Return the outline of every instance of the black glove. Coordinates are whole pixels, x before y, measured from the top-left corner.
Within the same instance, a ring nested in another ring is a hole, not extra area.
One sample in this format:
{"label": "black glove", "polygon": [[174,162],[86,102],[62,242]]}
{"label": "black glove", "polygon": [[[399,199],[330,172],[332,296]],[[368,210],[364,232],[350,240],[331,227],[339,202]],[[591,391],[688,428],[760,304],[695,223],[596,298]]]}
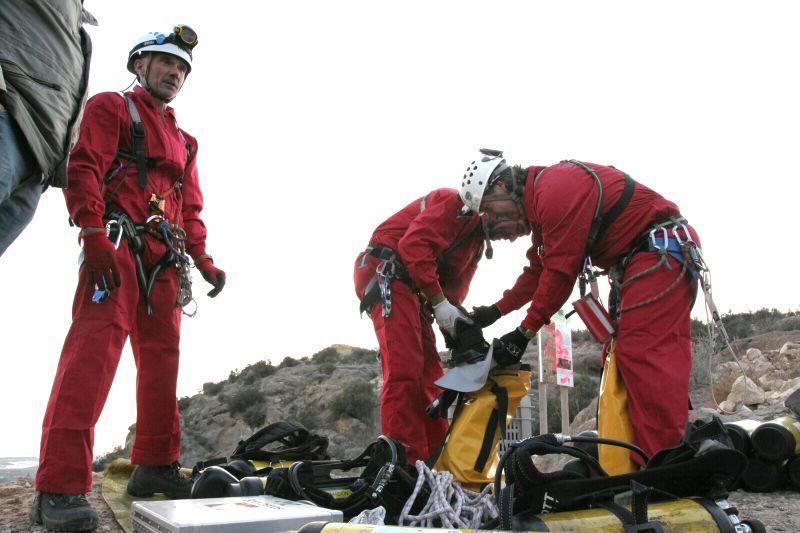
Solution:
{"label": "black glove", "polygon": [[520,328],[516,329],[504,335],[493,344],[493,357],[500,366],[508,366],[518,364],[522,357],[528,344],[529,339]]}
{"label": "black glove", "polygon": [[484,306],[472,307],[473,311],[470,316],[471,316],[475,322],[483,328],[490,326],[500,318],[501,318],[502,314],[499,308],[495,305],[488,306]]}

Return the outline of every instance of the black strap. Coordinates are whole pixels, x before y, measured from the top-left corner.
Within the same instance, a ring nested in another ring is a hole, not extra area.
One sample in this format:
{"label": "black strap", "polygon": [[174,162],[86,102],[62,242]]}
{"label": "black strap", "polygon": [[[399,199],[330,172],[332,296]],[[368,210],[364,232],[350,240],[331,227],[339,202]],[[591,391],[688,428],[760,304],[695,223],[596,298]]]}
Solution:
{"label": "black strap", "polygon": [[487,423],[482,444],[473,469],[478,472],[482,472],[492,451],[494,438],[499,428],[501,438],[505,440],[506,428],[506,420],[508,408],[508,392],[506,388],[501,386],[496,383],[492,384],[491,392],[495,395],[496,403]]}
{"label": "black strap", "polygon": [[465,402],[464,401],[465,394],[461,393],[458,393],[456,399],[456,407],[453,416],[452,421],[449,425],[447,430],[438,447],[425,462],[429,468],[433,468],[438,460],[449,438],[451,431],[457,420],[463,408]]}
{"label": "black strap", "polygon": [[604,216],[601,212],[603,199],[604,197],[603,185],[596,171],[583,162],[576,160],[569,160],[569,162],[585,170],[594,180],[598,189],[598,201],[594,217],[591,224],[586,248],[586,257],[590,256],[592,249],[602,233],[616,220],[630,201],[634,192],[636,182],[628,175],[624,173],[625,181],[623,192],[619,199]]}
{"label": "black strap", "polygon": [[145,130],[138,111],[132,99],[126,93],[121,93],[127,104],[131,120],[131,135],[133,160],[137,166],[138,183],[143,189],[148,185],[147,171],[148,159],[146,155],[145,134]]}
{"label": "black strap", "polygon": [[361,300],[359,308],[360,314],[365,313],[363,312],[371,313],[372,308],[376,302],[380,299],[380,287],[378,281],[378,274],[376,273],[371,279],[367,285],[362,299]]}

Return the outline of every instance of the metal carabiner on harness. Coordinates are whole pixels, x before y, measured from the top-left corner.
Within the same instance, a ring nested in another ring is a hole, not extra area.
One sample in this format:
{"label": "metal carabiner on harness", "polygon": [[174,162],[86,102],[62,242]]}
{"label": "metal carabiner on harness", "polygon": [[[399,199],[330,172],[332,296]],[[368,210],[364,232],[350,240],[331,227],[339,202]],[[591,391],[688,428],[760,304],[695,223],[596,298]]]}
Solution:
{"label": "metal carabiner on harness", "polygon": [[378,277],[378,283],[382,307],[382,317],[387,318],[391,313],[391,279],[394,274],[394,263],[390,260],[383,260],[376,268],[376,273]]}
{"label": "metal carabiner on harness", "polygon": [[[675,239],[681,246],[685,244],[694,242],[688,229],[685,223],[676,223],[672,228],[672,232]],[[681,238],[679,230],[682,229],[684,233],[685,239]]]}
{"label": "metal carabiner on harness", "polygon": [[[669,244],[669,235],[666,227],[656,227],[651,229],[649,234],[650,246],[659,254],[660,260],[668,270],[671,270],[672,268],[668,261],[665,259],[668,252]],[[658,244],[658,238],[660,232],[661,236],[662,244]]]}
{"label": "metal carabiner on harness", "polygon": [[585,296],[587,284],[590,288],[590,291],[594,297],[599,299],[599,290],[597,282],[598,274],[593,265],[591,259],[591,257],[587,256],[584,262],[584,264],[578,279],[579,285],[579,289],[581,296]]}

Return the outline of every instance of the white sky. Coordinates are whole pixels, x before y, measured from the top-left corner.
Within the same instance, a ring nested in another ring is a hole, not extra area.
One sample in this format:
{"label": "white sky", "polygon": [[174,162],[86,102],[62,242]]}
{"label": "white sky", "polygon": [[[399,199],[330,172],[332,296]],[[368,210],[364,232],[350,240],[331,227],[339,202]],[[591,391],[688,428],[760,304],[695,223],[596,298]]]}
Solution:
{"label": "white sky", "polygon": [[[352,263],[377,224],[409,201],[437,187],[457,187],[464,164],[482,146],[504,149],[511,162],[549,165],[567,157],[616,166],[677,203],[699,231],[714,275],[716,301],[721,310],[798,309],[798,164],[800,5],[787,1],[626,2],[310,1],[275,2],[139,1],[134,4],[86,0],[101,26],[89,29],[94,42],[90,92],[125,89],[131,79],[124,66],[132,41],[144,32],[187,22],[199,32],[193,72],[175,103],[180,124],[200,140],[199,169],[206,200],[204,219],[209,229],[208,250],[228,275],[228,285],[216,300],[206,298],[207,284],[196,274],[195,292],[201,305],[197,318],[184,320],[179,395],[187,395],[257,360],[309,355],[335,342],[376,347],[370,321],[359,320],[352,282]],[[33,223],[0,260],[4,291],[0,313],[3,350],[0,377],[0,456],[38,455],[41,422],[64,337],[69,327],[79,248],[59,190],[45,193]],[[135,376],[130,349],[126,348],[107,404],[96,430],[96,455],[121,444],[135,416]],[[491,304],[514,280],[524,261],[525,242],[496,244],[494,260],[481,263],[467,305]],[[515,313],[488,331],[496,336],[515,326],[522,316]]]}

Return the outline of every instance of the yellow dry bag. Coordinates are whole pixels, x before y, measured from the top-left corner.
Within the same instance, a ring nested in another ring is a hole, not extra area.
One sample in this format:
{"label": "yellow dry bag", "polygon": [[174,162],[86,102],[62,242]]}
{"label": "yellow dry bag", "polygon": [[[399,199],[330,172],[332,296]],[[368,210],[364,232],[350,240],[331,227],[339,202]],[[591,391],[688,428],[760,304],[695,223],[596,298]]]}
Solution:
{"label": "yellow dry bag", "polygon": [[476,392],[463,394],[459,399],[451,426],[441,452],[434,466],[435,470],[451,472],[456,480],[466,488],[479,491],[485,484],[492,482],[499,461],[498,450],[500,436],[505,434],[505,428],[514,415],[521,400],[529,392],[531,382],[530,371],[526,364],[526,369],[497,367],[490,372],[486,384]]}
{"label": "yellow dry bag", "polygon": [[[618,367],[613,343],[607,355],[602,375],[598,405],[598,437],[617,440],[629,443],[633,442],[633,428],[631,424],[627,408],[627,391]],[[638,471],[640,467],[630,457],[630,450],[621,447],[606,445],[598,445],[599,463],[610,477]]]}

